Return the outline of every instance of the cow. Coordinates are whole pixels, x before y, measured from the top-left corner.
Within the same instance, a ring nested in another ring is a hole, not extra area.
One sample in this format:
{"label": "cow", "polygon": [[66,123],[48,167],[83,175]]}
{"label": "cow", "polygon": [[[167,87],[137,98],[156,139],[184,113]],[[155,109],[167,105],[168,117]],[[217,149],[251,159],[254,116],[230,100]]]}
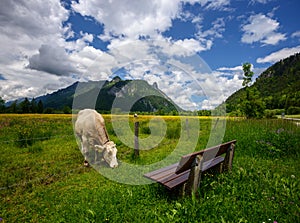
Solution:
{"label": "cow", "polygon": [[75,132],[80,140],[81,144],[81,150],[84,156],[84,165],[89,166],[88,158],[90,149],[95,152],[95,163],[98,159],[98,153],[102,155],[102,159],[112,168],[118,167],[118,162],[116,157],[117,151],[116,146],[114,142],[109,140],[108,134],[105,126],[105,122],[101,114],[96,111],[92,109],[84,109],[79,112],[77,119],[75,123]]}

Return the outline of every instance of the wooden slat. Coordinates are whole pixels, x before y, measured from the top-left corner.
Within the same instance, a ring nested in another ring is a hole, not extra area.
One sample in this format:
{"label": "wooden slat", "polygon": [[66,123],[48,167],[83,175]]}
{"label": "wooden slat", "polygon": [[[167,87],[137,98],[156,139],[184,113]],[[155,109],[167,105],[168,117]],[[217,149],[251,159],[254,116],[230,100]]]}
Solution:
{"label": "wooden slat", "polygon": [[175,171],[177,166],[175,166],[171,168],[162,172],[156,174],[152,176],[152,179],[155,179],[155,181],[161,182],[161,180],[165,179],[165,178],[174,174],[175,174]]}
{"label": "wooden slat", "polygon": [[[183,173],[179,174],[175,174],[175,169],[173,173],[173,174],[168,175],[163,178],[161,178],[158,182],[162,183],[164,186],[167,182],[175,180],[177,178],[182,177],[180,176],[184,174]],[[188,172],[189,172],[189,170],[185,171]]]}
{"label": "wooden slat", "polygon": [[204,161],[207,161],[219,156],[227,152],[228,147],[232,144],[236,144],[236,140],[232,140],[232,141],[213,147],[203,150],[186,155],[182,157],[176,170],[177,175],[178,174],[187,170],[190,169],[192,164],[194,160],[197,155],[201,155],[204,157]]}
{"label": "wooden slat", "polygon": [[[178,165],[178,163],[173,164],[171,165],[157,170],[144,174],[144,176],[150,179],[155,179],[155,176],[165,172],[165,171],[169,171],[171,169],[175,169],[173,168],[177,169],[176,168]],[[175,172],[175,170],[173,171]]]}
{"label": "wooden slat", "polygon": [[190,170],[188,170],[182,173],[177,175],[176,173],[176,175],[177,177],[163,184],[165,186],[169,189],[170,189],[170,190],[179,185],[187,181],[190,173]]}

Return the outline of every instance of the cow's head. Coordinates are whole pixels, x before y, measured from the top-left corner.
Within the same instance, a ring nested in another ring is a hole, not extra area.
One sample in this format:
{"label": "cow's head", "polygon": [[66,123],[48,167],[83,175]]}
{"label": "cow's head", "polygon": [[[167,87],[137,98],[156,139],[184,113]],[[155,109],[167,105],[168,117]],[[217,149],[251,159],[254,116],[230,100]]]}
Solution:
{"label": "cow's head", "polygon": [[99,150],[97,151],[103,152],[103,157],[104,159],[111,168],[114,168],[118,166],[117,158],[116,157],[117,153],[117,149],[115,143],[112,141],[108,141],[108,142],[103,145],[104,146],[99,145],[95,145],[95,147]]}

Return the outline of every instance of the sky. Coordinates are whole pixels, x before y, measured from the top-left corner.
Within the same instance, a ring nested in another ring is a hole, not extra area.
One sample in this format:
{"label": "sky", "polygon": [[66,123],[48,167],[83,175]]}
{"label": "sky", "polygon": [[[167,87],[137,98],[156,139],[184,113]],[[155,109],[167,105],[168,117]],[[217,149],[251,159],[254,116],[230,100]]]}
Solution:
{"label": "sky", "polygon": [[159,88],[180,106],[188,110],[203,109],[211,109],[223,101],[234,92],[242,87],[242,63],[250,62],[256,77],[267,68],[278,61],[300,51],[300,19],[298,15],[300,7],[300,0],[153,0],[149,1],[131,0],[79,0],[75,1],[65,0],[0,0],[0,97],[7,101],[25,97],[31,98],[46,94],[68,86],[77,81],[102,80],[118,75],[127,79],[143,79],[152,84],[156,82]]}

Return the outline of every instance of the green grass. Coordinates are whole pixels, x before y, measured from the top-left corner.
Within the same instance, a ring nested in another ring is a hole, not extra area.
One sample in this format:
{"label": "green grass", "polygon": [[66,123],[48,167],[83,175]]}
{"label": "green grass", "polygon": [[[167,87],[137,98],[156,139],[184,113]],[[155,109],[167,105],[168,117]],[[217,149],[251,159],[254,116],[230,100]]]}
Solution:
{"label": "green grass", "polygon": [[[300,216],[300,179],[299,170],[300,129],[293,122],[281,120],[228,120],[226,124],[225,142],[237,138],[237,143],[232,172],[213,176],[206,176],[201,183],[198,197],[179,197],[157,184],[141,185],[137,186],[122,184],[109,180],[92,168],[82,168],[83,159],[73,134],[71,116],[12,116],[0,115],[0,148],[1,152],[0,161],[0,194],[1,198],[0,217],[5,222],[275,222],[299,222]],[[198,150],[204,148],[207,144],[211,127],[211,119],[200,119],[200,129],[194,130],[197,126],[193,120],[189,119],[190,133],[189,139],[184,127],[185,123],[170,117],[165,119],[172,137],[164,137],[158,146],[152,149],[142,151],[138,159],[132,158],[133,151],[130,147],[123,144],[114,133],[110,117],[106,116],[107,127],[111,139],[115,140],[118,146],[118,160],[138,165],[150,164],[166,157],[171,154],[183,133],[182,146],[189,146],[189,140],[193,137],[197,137]],[[163,129],[158,127],[159,122],[150,122],[148,118],[141,118],[141,138],[147,140],[152,129],[153,137],[158,137],[153,133]],[[33,138],[40,138],[21,146],[16,141],[26,139],[26,134],[20,137],[20,131],[31,131]],[[183,130],[178,132],[177,126],[181,126]],[[122,132],[125,136],[132,137],[126,132]],[[40,133],[42,129],[47,129],[46,133]]]}

